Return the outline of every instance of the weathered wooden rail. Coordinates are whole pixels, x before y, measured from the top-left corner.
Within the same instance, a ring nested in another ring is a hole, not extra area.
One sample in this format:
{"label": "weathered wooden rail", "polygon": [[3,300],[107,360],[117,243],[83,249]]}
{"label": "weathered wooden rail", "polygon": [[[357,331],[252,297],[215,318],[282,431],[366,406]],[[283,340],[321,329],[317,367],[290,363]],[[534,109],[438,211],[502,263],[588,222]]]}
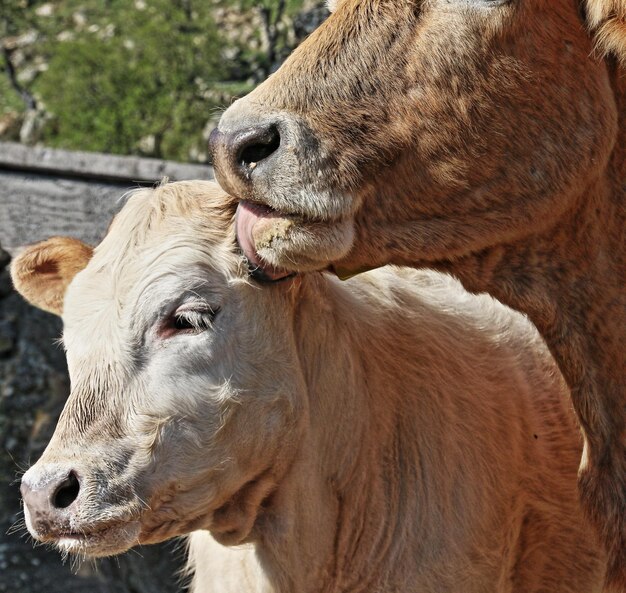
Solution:
{"label": "weathered wooden rail", "polygon": [[10,252],[22,245],[34,242],[56,234],[67,234],[95,244],[100,239],[111,218],[120,206],[119,199],[125,192],[138,186],[155,184],[165,177],[172,180],[191,179],[213,179],[212,167],[135,157],[127,157],[44,148],[34,148],[12,143],[0,143],[0,245]]}

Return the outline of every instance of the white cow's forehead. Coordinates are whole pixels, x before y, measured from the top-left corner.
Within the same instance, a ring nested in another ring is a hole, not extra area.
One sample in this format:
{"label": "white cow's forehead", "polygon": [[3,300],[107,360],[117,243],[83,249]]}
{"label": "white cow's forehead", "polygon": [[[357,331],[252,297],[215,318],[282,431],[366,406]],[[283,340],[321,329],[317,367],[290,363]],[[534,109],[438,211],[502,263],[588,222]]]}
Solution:
{"label": "white cow's forehead", "polygon": [[[209,302],[219,300],[228,289],[238,267],[237,256],[229,252],[220,254],[218,245],[212,250],[215,257],[210,257],[201,245],[193,245],[188,239],[171,236],[167,239],[128,254],[126,260],[115,266],[108,265],[103,267],[96,258],[72,282],[66,294],[63,319],[68,332],[76,328],[82,332],[92,325],[104,326],[115,320],[117,324],[127,328],[134,327],[139,321],[153,317],[170,304],[195,297]],[[220,267],[224,260],[230,260],[226,266]]]}
{"label": "white cow's forehead", "polygon": [[198,293],[209,299],[224,292],[230,282],[242,273],[241,258],[236,251],[230,216],[224,214],[224,200],[213,183],[171,184],[153,190],[141,190],[132,195],[112,224],[106,237],[96,249],[92,260],[70,285],[65,297],[63,318],[65,325],[66,346],[70,349],[72,336],[90,334],[109,340],[129,339],[128,331],[144,319],[154,315],[159,308],[187,293]]}
{"label": "white cow's forehead", "polygon": [[[137,355],[145,343],[149,343],[169,314],[181,303],[191,299],[200,299],[218,309],[230,286],[222,273],[207,266],[200,267],[192,249],[166,250],[162,260],[145,267],[141,258],[136,259],[136,265],[124,267],[117,276],[107,269],[85,269],[68,290],[64,319],[64,342],[73,389],[84,389],[86,393],[106,393],[108,400],[118,397],[137,379],[136,366]],[[129,289],[125,295],[118,290],[123,284]],[[123,275],[136,273],[136,278],[130,281]]]}

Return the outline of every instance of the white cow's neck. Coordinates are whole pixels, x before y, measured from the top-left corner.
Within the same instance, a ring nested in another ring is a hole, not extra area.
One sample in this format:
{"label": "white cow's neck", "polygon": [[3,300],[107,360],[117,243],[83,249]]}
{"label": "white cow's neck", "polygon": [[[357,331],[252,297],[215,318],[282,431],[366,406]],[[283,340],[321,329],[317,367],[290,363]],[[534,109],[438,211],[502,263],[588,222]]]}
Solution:
{"label": "white cow's neck", "polygon": [[279,488],[271,511],[259,519],[256,552],[265,571],[272,576],[268,590],[274,593],[350,591],[376,591],[388,576],[376,566],[388,567],[407,561],[414,564],[424,551],[404,544],[403,529],[416,516],[429,511],[419,508],[424,501],[412,494],[418,490],[419,441],[414,420],[420,402],[406,400],[411,390],[402,393],[402,382],[397,380],[396,363],[407,359],[390,329],[390,319],[384,319],[385,330],[380,326],[382,317],[372,304],[360,300],[336,282],[320,278],[303,286],[298,308],[296,332],[309,390],[310,431],[294,466]]}
{"label": "white cow's neck", "polygon": [[[524,318],[512,314],[486,297],[472,297],[441,276],[422,272],[379,270],[346,285],[314,275],[293,284],[293,309],[284,317],[293,320],[294,339],[305,380],[309,415],[291,466],[260,510],[247,549],[219,548],[208,536],[192,537],[192,564],[196,570],[196,593],[351,593],[456,591],[462,581],[463,593],[510,592],[539,593],[546,585],[518,564],[524,554],[526,567],[540,566],[553,550],[566,549],[588,535],[575,497],[575,474],[580,451],[575,439],[573,422],[563,405],[561,377],[546,370],[551,364],[539,338]],[[574,567],[567,561],[567,570],[560,574],[561,591],[579,591],[581,581],[586,591],[600,591],[581,561]],[[592,565],[598,560],[589,549],[582,557]],[[579,534],[565,537],[564,524]],[[558,468],[546,470],[558,458]],[[465,357],[456,356],[461,344]]]}

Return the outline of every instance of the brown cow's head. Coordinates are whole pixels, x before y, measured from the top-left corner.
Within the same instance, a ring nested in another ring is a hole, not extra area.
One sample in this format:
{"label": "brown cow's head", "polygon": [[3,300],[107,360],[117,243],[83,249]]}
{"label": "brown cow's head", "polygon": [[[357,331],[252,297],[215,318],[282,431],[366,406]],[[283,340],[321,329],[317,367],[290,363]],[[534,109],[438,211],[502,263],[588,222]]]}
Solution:
{"label": "brown cow's head", "polygon": [[621,0],[587,0],[583,11],[571,0],[339,0],[335,11],[265,83],[226,110],[210,141],[218,180],[229,193],[244,201],[240,207],[239,241],[247,254],[279,267],[302,270],[324,267],[331,261],[356,271],[360,266],[447,260],[542,230],[560,216],[606,164],[616,139],[616,106],[606,64],[587,29],[593,26],[609,49],[626,40],[619,18],[626,18],[626,3]]}
{"label": "brown cow's head", "polygon": [[289,464],[306,410],[302,373],[292,346],[291,320],[276,312],[293,298],[290,282],[260,290],[249,282],[242,258],[236,252],[232,226],[233,205],[214,183],[177,183],[135,193],[115,219],[105,239],[94,251],[77,241],[57,238],[30,247],[13,262],[12,271],[16,286],[33,304],[61,314],[72,390],[52,440],[41,458],[22,478],[27,526],[36,539],[53,542],[66,551],[94,556],[119,553],[138,543],[151,543],[198,529],[210,529],[219,540],[236,544],[248,537],[259,507]]}

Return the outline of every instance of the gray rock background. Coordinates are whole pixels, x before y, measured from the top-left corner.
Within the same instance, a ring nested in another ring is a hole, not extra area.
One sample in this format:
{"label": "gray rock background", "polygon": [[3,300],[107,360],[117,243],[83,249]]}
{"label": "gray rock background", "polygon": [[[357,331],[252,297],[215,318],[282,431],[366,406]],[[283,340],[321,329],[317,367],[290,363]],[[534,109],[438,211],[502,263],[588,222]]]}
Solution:
{"label": "gray rock background", "polygon": [[19,475],[39,457],[50,437],[69,391],[69,384],[63,350],[54,343],[61,333],[61,320],[28,305],[12,288],[7,268],[11,257],[21,246],[58,234],[70,235],[95,244],[101,239],[112,216],[121,207],[120,196],[133,187],[153,184],[166,175],[171,179],[212,178],[211,167],[185,165],[151,159],[127,158],[0,144],[0,593],[158,593],[184,591],[184,581],[177,575],[184,562],[184,543],[176,542],[141,548],[116,558],[74,566],[68,561],[64,565],[58,552],[41,546],[35,547],[24,529],[19,494]]}

